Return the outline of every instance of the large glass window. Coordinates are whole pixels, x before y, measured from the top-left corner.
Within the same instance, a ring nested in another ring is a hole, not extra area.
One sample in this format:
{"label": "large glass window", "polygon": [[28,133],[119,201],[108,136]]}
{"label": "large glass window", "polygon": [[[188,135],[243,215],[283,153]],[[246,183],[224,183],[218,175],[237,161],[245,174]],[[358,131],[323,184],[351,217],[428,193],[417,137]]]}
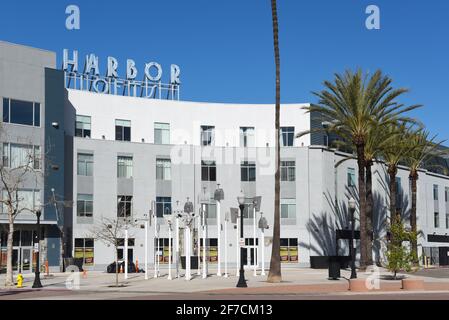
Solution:
{"label": "large glass window", "polygon": [[131,141],[131,121],[127,120],[115,120],[115,130],[116,140],[121,141]]}
{"label": "large glass window", "polygon": [[91,136],[91,117],[89,116],[80,115],[76,115],[75,132],[75,136],[80,137],[85,137],[90,138]]}
{"label": "large glass window", "polygon": [[[24,189],[19,189],[11,195],[11,198],[14,208],[17,204],[17,210],[21,212],[32,213],[36,210],[41,208],[42,203],[41,202],[41,195],[40,190]],[[1,207],[1,213],[5,214],[8,213],[8,208],[6,204],[2,202]],[[2,190],[2,197],[4,200],[8,198],[6,190]]]}
{"label": "large glass window", "polygon": [[296,200],[294,199],[281,199],[281,218],[284,219],[295,219],[296,217]]}
{"label": "large glass window", "polygon": [[281,145],[282,147],[293,146],[294,142],[294,136],[295,128],[293,127],[281,127],[280,130]]}
{"label": "large glass window", "polygon": [[93,195],[89,194],[78,194],[77,197],[77,216],[80,217],[92,217],[93,215]]}
{"label": "large glass window", "polygon": [[202,166],[201,177],[202,181],[216,181],[216,165],[215,161],[202,161]]}
{"label": "large glass window", "polygon": [[41,156],[40,147],[38,146],[4,143],[3,146],[3,157],[2,159],[4,167],[16,168],[23,167],[28,165],[32,167],[33,169],[38,170],[41,168],[40,162],[41,160]]}
{"label": "large glass window", "polygon": [[162,217],[165,215],[170,215],[172,211],[172,208],[171,197],[156,197],[156,216],[158,217]]}
{"label": "large glass window", "polygon": [[433,185],[433,196],[434,200],[438,200],[438,185]]}
{"label": "large glass window", "polygon": [[209,219],[216,219],[217,217],[217,215],[216,204],[210,203],[208,204],[206,204],[206,218]]}
{"label": "large glass window", "polygon": [[[209,263],[217,263],[218,261],[218,239],[216,238],[207,238],[206,241],[206,261]],[[203,250],[203,238],[200,238],[200,251],[202,254]],[[203,259],[203,255],[201,254],[200,256],[200,260],[202,263]]]}
{"label": "large glass window", "polygon": [[240,146],[243,147],[254,147],[255,145],[255,136],[254,131],[255,131],[254,127],[240,127]]}
{"label": "large glass window", "polygon": [[117,159],[117,177],[120,178],[132,178],[133,174],[133,157],[131,156],[118,156]]}
{"label": "large glass window", "polygon": [[348,168],[347,171],[347,183],[348,187],[355,187],[356,183],[355,174],[355,169],[353,168]]}
{"label": "large glass window", "polygon": [[86,266],[93,266],[94,264],[94,239],[90,238],[75,238],[74,253],[74,258],[83,258],[85,267]]}
{"label": "large glass window", "polygon": [[440,224],[439,223],[439,212],[434,212],[434,226],[435,228],[439,228]]}
{"label": "large glass window", "polygon": [[241,181],[245,181],[249,182],[256,181],[256,166],[255,162],[245,161],[244,160],[241,164]]}
{"label": "large glass window", "polygon": [[213,126],[201,126],[201,145],[204,146],[210,146],[214,145],[215,142],[214,141],[215,136],[214,135],[214,131],[215,127]]}
{"label": "large glass window", "polygon": [[132,196],[123,195],[119,195],[117,198],[117,216],[120,217],[128,217],[132,216]]}
{"label": "large glass window", "polygon": [[281,238],[280,241],[280,250],[281,262],[286,263],[294,263],[298,262],[298,239],[296,238]]}
{"label": "large glass window", "polygon": [[445,202],[449,202],[449,187],[445,187]]}
{"label": "large glass window", "polygon": [[170,144],[170,124],[166,123],[162,123],[156,122],[154,124],[154,144]]}
{"label": "large glass window", "polygon": [[171,161],[172,160],[168,159],[158,158],[160,159],[156,159],[156,179],[159,180],[171,180]]}
{"label": "large glass window", "polygon": [[92,154],[78,153],[77,158],[77,174],[81,176],[92,176],[93,174],[93,156]]}
{"label": "large glass window", "polygon": [[449,229],[449,213],[446,213],[446,229]]}
{"label": "large glass window", "polygon": [[3,121],[9,123],[19,124],[40,127],[40,103],[24,101],[5,98],[3,100]]}
{"label": "large glass window", "polygon": [[281,168],[280,166],[281,174],[281,181],[295,181],[295,161],[281,161]]}

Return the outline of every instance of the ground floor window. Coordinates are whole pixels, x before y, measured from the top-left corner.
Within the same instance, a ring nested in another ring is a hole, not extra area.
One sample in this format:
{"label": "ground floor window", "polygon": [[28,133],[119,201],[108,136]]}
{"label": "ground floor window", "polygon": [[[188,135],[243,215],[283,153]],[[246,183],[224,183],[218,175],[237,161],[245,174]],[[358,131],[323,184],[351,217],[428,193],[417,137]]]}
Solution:
{"label": "ground floor window", "polygon": [[[212,263],[217,263],[218,259],[218,239],[216,238],[209,238],[211,239],[206,239],[206,261]],[[200,261],[203,261],[203,238],[201,238],[200,241]]]}
{"label": "ground floor window", "polygon": [[74,258],[83,258],[84,267],[85,266],[93,266],[94,264],[94,239],[90,238],[75,238],[74,253]]}
{"label": "ground floor window", "polygon": [[[125,251],[125,239],[123,238],[118,238],[117,241],[117,257],[119,261],[123,261],[125,257],[124,255]],[[128,238],[128,261],[134,261],[134,255],[133,257],[135,243],[135,239],[133,238]]]}
{"label": "ground floor window", "polygon": [[298,239],[296,238],[281,238],[280,241],[280,248],[281,262],[286,263],[297,263],[298,261]]}
{"label": "ground floor window", "polygon": [[[157,257],[160,263],[164,264],[168,264],[169,262],[169,238],[158,238],[160,239],[155,239],[155,251],[157,251]],[[174,254],[173,237],[171,240],[171,256],[172,264],[174,261]]]}

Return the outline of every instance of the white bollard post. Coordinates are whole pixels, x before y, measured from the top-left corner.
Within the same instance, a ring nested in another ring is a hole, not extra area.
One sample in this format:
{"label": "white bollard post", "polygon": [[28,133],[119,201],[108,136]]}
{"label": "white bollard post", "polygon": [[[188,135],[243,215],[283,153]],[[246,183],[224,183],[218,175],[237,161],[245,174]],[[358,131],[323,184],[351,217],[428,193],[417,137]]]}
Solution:
{"label": "white bollard post", "polygon": [[185,228],[186,232],[186,277],[185,277],[187,281],[191,280],[190,259],[191,261],[190,254],[190,250],[191,246],[190,239],[190,227],[188,226]]}
{"label": "white bollard post", "polygon": [[199,277],[201,274],[201,267],[200,269],[201,261],[201,256],[200,245],[201,233],[200,235],[201,229],[201,213],[200,216],[197,217],[197,229],[198,231],[197,236],[198,244],[197,248],[197,252],[198,260],[197,258],[198,263],[197,274]]}
{"label": "white bollard post", "polygon": [[175,245],[176,263],[176,278],[179,278],[179,219],[180,218],[176,217],[176,241]]}
{"label": "white bollard post", "polygon": [[154,278],[158,278],[158,248],[159,244],[157,232],[157,218],[155,214],[154,217],[154,246],[153,244],[154,252]]}
{"label": "white bollard post", "polygon": [[127,279],[128,279],[128,229],[126,225],[125,232],[125,237],[124,241],[125,241],[124,245],[124,249],[125,253],[124,252],[125,263],[124,278]]}
{"label": "white bollard post", "polygon": [[261,251],[261,275],[266,275],[265,273],[264,262],[265,264],[264,255],[264,241],[265,243],[264,236],[264,229],[261,229],[261,239],[262,237],[260,249]]}

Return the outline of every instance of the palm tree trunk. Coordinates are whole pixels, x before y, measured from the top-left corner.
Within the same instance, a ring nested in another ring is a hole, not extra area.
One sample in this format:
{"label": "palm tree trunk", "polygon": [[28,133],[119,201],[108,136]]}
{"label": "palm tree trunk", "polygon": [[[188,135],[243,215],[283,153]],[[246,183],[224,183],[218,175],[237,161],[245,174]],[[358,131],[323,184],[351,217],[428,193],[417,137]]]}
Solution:
{"label": "palm tree trunk", "polygon": [[6,287],[10,287],[14,286],[13,276],[12,263],[13,245],[14,223],[11,212],[10,214],[9,212],[9,229],[7,239],[7,266],[5,284]]}
{"label": "palm tree trunk", "polygon": [[359,200],[359,213],[360,235],[360,268],[365,269],[367,265],[367,244],[366,246],[368,240],[367,236],[366,223],[366,193],[365,168],[366,164],[364,148],[364,144],[359,142],[356,146],[357,150],[358,174]]}
{"label": "palm tree trunk", "polygon": [[[415,171],[411,172],[410,173],[409,178],[411,182],[411,194],[412,192],[411,199],[411,214],[410,219],[411,231],[415,233],[416,235],[417,229],[417,187],[418,173]],[[414,262],[416,264],[418,264],[418,255],[417,240],[418,239],[414,238],[411,245]]]}
{"label": "palm tree trunk", "polygon": [[397,221],[401,221],[400,213],[397,211],[397,207],[396,203],[397,195],[396,181],[397,169],[396,165],[389,165],[388,169],[389,179],[390,204],[390,218],[392,222],[395,218],[400,219]]}
{"label": "palm tree trunk", "polygon": [[366,163],[366,227],[368,234],[368,240],[366,243],[367,261],[368,265],[373,265],[373,253],[372,255],[373,247],[373,240],[374,236],[373,225],[373,212],[374,204],[372,188],[372,167],[373,163],[370,159]]}
{"label": "palm tree trunk", "polygon": [[280,129],[280,64],[279,41],[278,37],[279,33],[278,25],[277,8],[276,0],[271,0],[273,32],[274,48],[276,72],[276,94],[275,117],[275,129],[276,133],[275,142],[275,187],[274,216],[272,251],[269,274],[268,277],[268,282],[282,282],[280,252],[280,141],[280,137],[279,133]]}

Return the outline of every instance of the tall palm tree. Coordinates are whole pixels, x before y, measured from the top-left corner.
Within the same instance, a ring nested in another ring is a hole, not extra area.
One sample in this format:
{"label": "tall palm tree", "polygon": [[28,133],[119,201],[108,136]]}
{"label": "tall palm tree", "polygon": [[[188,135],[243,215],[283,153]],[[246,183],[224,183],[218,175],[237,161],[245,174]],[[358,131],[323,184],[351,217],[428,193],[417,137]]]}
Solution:
{"label": "tall palm tree", "polygon": [[271,0],[272,18],[273,31],[274,49],[276,73],[276,90],[275,113],[275,129],[276,133],[275,146],[275,187],[274,216],[272,252],[268,278],[268,282],[276,283],[282,281],[280,253],[280,140],[280,63],[279,36],[277,10],[277,4],[276,0]]}
{"label": "tall palm tree", "polygon": [[390,217],[393,222],[395,218],[401,220],[401,213],[397,209],[397,187],[396,178],[399,164],[405,160],[410,150],[410,146],[407,142],[407,138],[409,129],[403,124],[392,124],[384,128],[384,131],[392,136],[384,145],[381,151],[381,156],[386,166],[389,179],[389,197]]}
{"label": "tall palm tree", "polygon": [[[412,232],[417,232],[417,189],[418,171],[425,163],[429,159],[434,156],[439,156],[447,152],[440,151],[439,148],[443,141],[439,142],[435,142],[436,136],[429,138],[429,132],[421,128],[410,134],[406,140],[410,148],[407,158],[407,164],[409,167],[409,177],[412,195],[411,198],[411,207],[410,224]],[[412,242],[412,252],[414,256],[415,263],[418,263],[418,258],[417,239],[415,238]]]}
{"label": "tall palm tree", "polygon": [[370,78],[364,76],[361,70],[354,72],[348,70],[342,75],[336,73],[334,82],[324,81],[325,90],[313,93],[319,98],[319,103],[303,108],[309,112],[317,112],[332,120],[327,130],[334,132],[345,140],[353,144],[357,156],[358,170],[358,182],[359,202],[361,254],[360,265],[363,269],[367,264],[368,238],[366,220],[366,192],[365,177],[366,163],[365,150],[369,133],[373,123],[383,126],[389,125],[401,121],[409,121],[409,118],[402,116],[402,114],[417,107],[413,106],[405,107],[394,100],[408,89],[395,89],[391,87],[392,80],[387,76],[383,76],[380,70],[376,71]]}

